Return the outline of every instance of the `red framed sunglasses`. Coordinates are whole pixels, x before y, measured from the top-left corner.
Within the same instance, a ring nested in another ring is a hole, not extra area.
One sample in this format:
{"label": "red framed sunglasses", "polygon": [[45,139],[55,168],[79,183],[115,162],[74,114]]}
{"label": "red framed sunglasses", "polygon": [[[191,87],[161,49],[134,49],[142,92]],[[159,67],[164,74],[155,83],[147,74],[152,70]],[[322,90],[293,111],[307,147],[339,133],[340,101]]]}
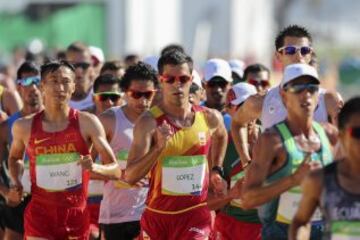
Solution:
{"label": "red framed sunglasses", "polygon": [[248,82],[250,84],[256,86],[269,87],[270,85],[269,81],[267,80],[253,79],[249,79]]}
{"label": "red framed sunglasses", "polygon": [[173,76],[161,75],[160,77],[161,81],[165,82],[166,83],[173,84],[177,81],[181,83],[181,84],[185,84],[190,81],[192,80],[192,76],[185,75],[177,76]]}

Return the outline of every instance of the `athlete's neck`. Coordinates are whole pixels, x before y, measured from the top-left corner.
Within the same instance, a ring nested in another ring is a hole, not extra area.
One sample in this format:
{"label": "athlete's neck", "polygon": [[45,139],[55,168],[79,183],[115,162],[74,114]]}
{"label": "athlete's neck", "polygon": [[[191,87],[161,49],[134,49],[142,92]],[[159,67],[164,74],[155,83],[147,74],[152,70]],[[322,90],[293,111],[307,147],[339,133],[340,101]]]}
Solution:
{"label": "athlete's neck", "polygon": [[162,101],[160,105],[163,111],[167,114],[171,116],[180,120],[185,120],[187,116],[191,113],[191,109],[192,105],[188,101],[183,104],[179,106],[175,106],[164,101]]}
{"label": "athlete's neck", "polygon": [[63,123],[63,122],[68,120],[68,119],[70,108],[68,105],[65,105],[65,106],[58,108],[45,107],[44,112],[44,117],[43,119],[48,122],[59,123]]}
{"label": "athlete's neck", "polygon": [[312,116],[304,119],[303,117],[298,118],[297,116],[290,116],[289,114],[286,120],[286,121],[290,130],[291,130],[292,134],[297,135],[303,135],[308,139],[312,136],[314,132],[312,126],[313,119]]}
{"label": "athlete's neck", "polygon": [[135,122],[137,119],[141,114],[139,114],[134,111],[127,105],[126,105],[122,107],[123,112],[126,117],[131,123],[135,123]]}

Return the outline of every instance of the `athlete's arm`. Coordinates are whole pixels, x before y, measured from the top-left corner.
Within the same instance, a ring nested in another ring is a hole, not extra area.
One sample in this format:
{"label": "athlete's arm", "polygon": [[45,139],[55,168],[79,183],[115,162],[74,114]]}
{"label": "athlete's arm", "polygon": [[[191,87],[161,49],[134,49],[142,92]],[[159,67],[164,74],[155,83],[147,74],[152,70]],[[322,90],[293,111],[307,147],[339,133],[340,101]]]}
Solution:
{"label": "athlete's arm", "polygon": [[217,110],[211,109],[206,109],[205,112],[207,120],[207,122],[210,128],[211,132],[211,146],[210,144],[211,153],[209,157],[209,165],[210,167],[215,166],[221,166],[223,165],[223,161],[226,151],[227,144],[228,138],[227,132],[221,114]]}
{"label": "athlete's arm", "polygon": [[239,156],[242,163],[246,165],[251,159],[250,154],[248,143],[248,139],[247,126],[251,121],[258,119],[261,115],[262,107],[264,96],[259,95],[255,95],[248,98],[244,103],[238,110],[233,118],[232,117],[231,132],[232,138]]}
{"label": "athlete's arm", "polygon": [[5,165],[5,161],[4,157],[7,156],[8,149],[7,144],[8,146],[7,140],[8,126],[7,121],[5,121],[0,123],[0,159],[0,168]]}
{"label": "athlete's arm", "polygon": [[323,170],[319,170],[312,172],[306,177],[302,183],[302,198],[299,205],[298,209],[292,221],[291,225],[289,229],[289,239],[294,240],[298,239],[297,236],[300,228],[304,227],[310,220],[317,207],[319,204],[322,186],[323,184]]}
{"label": "athlete's arm", "polygon": [[80,129],[84,139],[90,140],[93,145],[95,149],[99,154],[102,161],[105,165],[101,165],[96,163],[93,163],[92,160],[85,156],[79,161],[84,167],[89,169],[93,173],[102,175],[106,177],[119,179],[121,175],[121,172],[116,160],[113,152],[106,139],[105,132],[102,125],[98,119],[95,115],[84,112],[80,112],[79,115],[80,125]]}
{"label": "athlete's arm", "polygon": [[134,131],[134,137],[129,153],[127,162],[127,166],[125,172],[125,179],[129,184],[133,185],[135,184],[147,175],[156,162],[157,158],[164,148],[168,139],[171,136],[170,127],[164,125],[157,127],[155,119],[149,114],[151,113],[146,112],[139,117],[135,124]]}
{"label": "athlete's arm", "polygon": [[[298,185],[306,174],[310,171],[310,167],[309,163],[305,162],[301,164],[295,173],[289,176],[285,177],[270,184],[265,185],[264,182],[271,172],[275,172],[272,169],[275,160],[282,159],[284,160],[286,156],[283,150],[281,139],[273,129],[269,129],[261,135],[255,146],[254,151],[255,155],[253,160],[250,165],[244,181],[243,191],[241,196],[244,209],[251,209],[263,204],[278,196],[282,193],[293,187]],[[282,166],[278,166],[278,169]]]}
{"label": "athlete's arm", "polygon": [[13,124],[12,131],[13,140],[11,144],[8,161],[9,169],[10,174],[11,184],[18,192],[18,202],[22,201],[21,200],[23,187],[21,182],[21,178],[24,170],[24,163],[23,158],[26,146],[30,136],[30,131],[31,127],[32,119],[31,117],[26,117],[18,120]]}
{"label": "athlete's arm", "polygon": [[116,120],[115,115],[113,110],[109,109],[107,109],[107,110],[100,114],[98,117],[104,128],[106,136],[106,138],[108,141],[110,143],[113,137],[114,132],[116,123]]}
{"label": "athlete's arm", "polygon": [[22,101],[18,93],[13,91],[8,91],[10,90],[5,89],[3,93],[2,100],[2,105],[4,109],[4,110],[9,116],[15,113],[21,109],[23,104],[22,105]]}

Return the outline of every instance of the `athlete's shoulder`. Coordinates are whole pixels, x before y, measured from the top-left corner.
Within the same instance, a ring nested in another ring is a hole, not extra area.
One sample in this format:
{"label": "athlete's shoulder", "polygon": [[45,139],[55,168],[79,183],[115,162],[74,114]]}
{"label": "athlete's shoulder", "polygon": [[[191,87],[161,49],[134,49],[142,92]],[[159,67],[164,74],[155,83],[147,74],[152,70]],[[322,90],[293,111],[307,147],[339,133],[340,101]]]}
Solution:
{"label": "athlete's shoulder", "polygon": [[221,113],[218,110],[205,107],[204,106],[202,112],[204,113],[206,120],[210,128],[215,128],[221,124],[222,122],[223,124],[223,117]]}
{"label": "athlete's shoulder", "polygon": [[12,127],[12,132],[13,134],[18,132],[19,133],[25,133],[23,134],[30,132],[31,128],[32,128],[32,124],[34,120],[38,113],[34,113],[20,118],[15,121]]}
{"label": "athlete's shoulder", "polygon": [[152,112],[149,110],[150,111],[146,111],[139,116],[135,123],[135,128],[138,129],[142,129],[142,131],[150,131],[156,128],[157,127],[157,123],[155,118]]}
{"label": "athlete's shoulder", "polygon": [[101,113],[98,117],[100,120],[101,121],[107,121],[116,120],[114,119],[116,118],[115,111],[121,110],[121,107],[113,107],[111,108],[110,108]]}
{"label": "athlete's shoulder", "polygon": [[279,150],[283,148],[283,145],[281,137],[278,131],[277,130],[276,125],[265,130],[260,136],[258,142],[260,142],[261,145],[265,147],[268,146],[272,147],[275,149]]}

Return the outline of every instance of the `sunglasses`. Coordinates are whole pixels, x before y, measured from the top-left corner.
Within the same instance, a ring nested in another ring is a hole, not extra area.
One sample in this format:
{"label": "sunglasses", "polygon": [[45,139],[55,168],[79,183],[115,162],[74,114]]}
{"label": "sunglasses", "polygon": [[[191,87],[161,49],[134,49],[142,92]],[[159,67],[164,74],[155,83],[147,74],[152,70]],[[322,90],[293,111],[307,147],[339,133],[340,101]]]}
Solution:
{"label": "sunglasses", "polygon": [[169,83],[167,84],[172,84],[176,81],[180,82],[181,84],[185,84],[190,81],[192,80],[192,76],[185,75],[179,76],[167,76],[163,75],[159,77],[161,78],[160,79],[164,82]]}
{"label": "sunglasses", "polygon": [[33,84],[38,85],[39,85],[40,81],[40,77],[38,76],[32,76],[34,77],[29,77],[17,80],[17,83],[22,86],[29,86]]}
{"label": "sunglasses", "polygon": [[228,82],[224,81],[210,81],[208,82],[207,82],[206,86],[211,87],[209,88],[219,87],[224,89],[225,88],[228,86]]}
{"label": "sunglasses", "polygon": [[139,91],[130,90],[126,92],[131,96],[131,97],[135,99],[139,99],[143,97],[149,100],[150,99],[155,95],[156,90],[146,91],[143,92]]}
{"label": "sunglasses", "polygon": [[285,46],[278,49],[279,52],[284,51],[282,52],[286,55],[295,55],[299,50],[302,56],[312,53],[311,52],[314,50],[310,47],[306,46],[293,46],[289,45],[291,46]]}
{"label": "sunglasses", "polygon": [[284,87],[284,90],[292,93],[299,94],[305,90],[312,94],[313,94],[319,91],[319,85],[317,84],[297,84],[293,85],[289,85]]}
{"label": "sunglasses", "polygon": [[265,88],[266,87],[270,86],[270,84],[268,80],[262,80],[254,79],[250,79],[249,78],[248,83],[255,86],[261,86]]}
{"label": "sunglasses", "polygon": [[351,137],[359,140],[360,138],[360,127],[356,127],[352,128],[349,128],[348,130],[349,132]]}
{"label": "sunglasses", "polygon": [[111,100],[112,102],[116,102],[120,100],[122,96],[122,94],[121,93],[113,92],[102,92],[94,94],[95,99],[99,101],[104,102],[108,100]]}
{"label": "sunglasses", "polygon": [[73,63],[73,65],[75,69],[79,68],[83,68],[81,69],[85,70],[89,68],[91,64],[86,62],[79,62],[77,63]]}

